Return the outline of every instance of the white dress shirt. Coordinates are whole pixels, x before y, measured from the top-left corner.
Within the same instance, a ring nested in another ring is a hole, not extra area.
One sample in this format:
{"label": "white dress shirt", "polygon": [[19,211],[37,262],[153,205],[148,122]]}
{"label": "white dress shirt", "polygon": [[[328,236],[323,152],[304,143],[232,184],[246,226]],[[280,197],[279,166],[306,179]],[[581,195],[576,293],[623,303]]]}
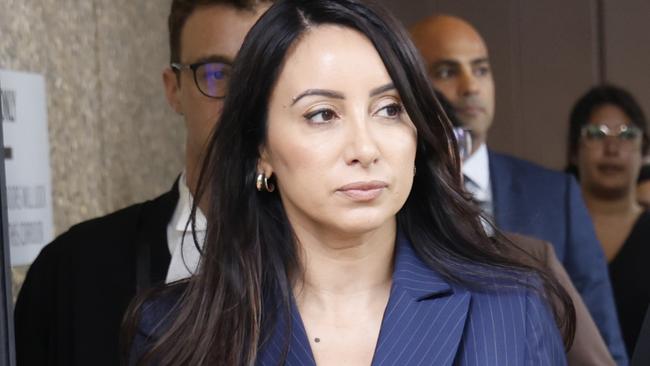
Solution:
{"label": "white dress shirt", "polygon": [[490,179],[489,160],[486,144],[482,144],[475,153],[469,156],[463,163],[462,172],[465,177],[465,184],[466,188],[473,196],[476,201],[480,203],[482,209],[488,216],[493,217],[494,212]]}
{"label": "white dress shirt", "polygon": [[[200,258],[200,252],[196,247],[192,233],[192,224],[190,221],[193,199],[186,182],[186,175],[184,171],[178,181],[179,199],[171,220],[168,224],[167,229],[167,240],[171,256],[171,259],[165,282],[168,283],[183,279],[192,275],[198,267]],[[197,208],[195,219],[195,232],[198,243],[202,247],[205,239],[206,231],[206,219],[201,210]]]}

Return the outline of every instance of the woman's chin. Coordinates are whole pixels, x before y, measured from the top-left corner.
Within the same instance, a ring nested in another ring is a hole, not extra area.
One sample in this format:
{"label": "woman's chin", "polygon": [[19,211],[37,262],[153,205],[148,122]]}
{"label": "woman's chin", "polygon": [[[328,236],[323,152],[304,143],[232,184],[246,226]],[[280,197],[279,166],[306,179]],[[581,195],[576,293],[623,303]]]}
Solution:
{"label": "woman's chin", "polygon": [[393,228],[395,224],[395,215],[374,215],[371,213],[365,213],[367,214],[342,215],[338,221],[333,225],[336,231],[351,236],[362,236],[381,230],[385,230]]}

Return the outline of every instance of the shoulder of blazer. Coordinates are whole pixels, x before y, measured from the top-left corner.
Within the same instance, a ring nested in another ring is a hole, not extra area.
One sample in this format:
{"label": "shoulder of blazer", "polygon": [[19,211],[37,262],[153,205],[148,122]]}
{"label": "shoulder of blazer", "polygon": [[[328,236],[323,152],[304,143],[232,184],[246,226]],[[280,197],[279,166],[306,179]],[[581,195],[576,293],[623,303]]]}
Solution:
{"label": "shoulder of blazer", "polygon": [[499,171],[507,171],[512,172],[516,171],[518,175],[522,175],[526,177],[532,176],[561,181],[566,180],[568,176],[566,173],[561,172],[550,169],[529,161],[518,158],[513,156],[495,152],[488,149],[490,167]]}

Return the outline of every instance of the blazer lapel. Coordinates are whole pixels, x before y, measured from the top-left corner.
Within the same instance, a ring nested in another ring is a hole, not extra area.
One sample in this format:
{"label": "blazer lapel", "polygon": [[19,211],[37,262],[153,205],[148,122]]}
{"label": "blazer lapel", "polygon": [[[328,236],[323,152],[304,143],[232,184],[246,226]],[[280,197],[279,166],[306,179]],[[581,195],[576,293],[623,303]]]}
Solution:
{"label": "blazer lapel", "polygon": [[[281,309],[277,309],[277,315],[276,322],[266,343],[261,346],[257,359],[256,365],[261,366],[276,366],[280,365],[293,366],[316,366],[315,360],[309,342],[306,332],[297,308],[292,300],[291,309],[291,314],[290,325],[283,315]],[[282,362],[287,343],[288,347],[285,361]],[[290,334],[286,333],[289,326],[291,330]],[[287,337],[291,338],[287,342]]]}
{"label": "blazer lapel", "polygon": [[[471,298],[470,293],[462,289],[453,287],[437,273],[429,268],[417,257],[408,241],[400,235],[397,241],[395,267],[390,297],[385,312],[372,364],[373,366],[422,364],[442,366],[451,365],[455,358],[463,333]],[[306,333],[296,306],[291,304],[291,334],[287,334],[287,319],[281,316],[276,319],[276,324],[266,343],[261,346],[256,362],[257,366],[298,365],[315,366],[315,362]],[[285,362],[281,363],[287,343],[289,347]]]}
{"label": "blazer lapel", "polygon": [[439,275],[428,267],[419,259],[406,239],[399,237],[391,293],[384,317],[372,364],[373,366],[422,364],[433,365],[451,365],[455,358],[463,333],[471,298],[470,292],[453,287]]}

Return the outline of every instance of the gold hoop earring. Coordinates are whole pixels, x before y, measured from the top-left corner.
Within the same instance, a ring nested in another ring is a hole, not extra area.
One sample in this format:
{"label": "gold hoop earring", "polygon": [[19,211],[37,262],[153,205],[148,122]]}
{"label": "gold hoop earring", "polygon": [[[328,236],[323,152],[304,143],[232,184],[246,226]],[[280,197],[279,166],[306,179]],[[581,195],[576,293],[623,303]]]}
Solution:
{"label": "gold hoop earring", "polygon": [[257,174],[256,181],[256,189],[261,192],[262,190],[263,189],[270,193],[274,191],[275,190],[275,186],[271,183],[269,183],[269,177],[266,177],[264,173],[262,172],[261,172]]}

